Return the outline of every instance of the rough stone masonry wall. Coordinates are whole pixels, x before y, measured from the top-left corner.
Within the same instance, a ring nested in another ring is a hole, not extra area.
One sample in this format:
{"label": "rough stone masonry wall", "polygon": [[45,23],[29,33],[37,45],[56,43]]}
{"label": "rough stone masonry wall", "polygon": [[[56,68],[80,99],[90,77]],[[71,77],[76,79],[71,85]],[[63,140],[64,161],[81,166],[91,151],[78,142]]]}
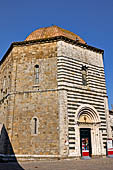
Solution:
{"label": "rough stone masonry wall", "polygon": [[[58,122],[59,124],[58,107],[58,98],[56,89],[57,87],[57,69],[56,65],[57,61],[56,57],[57,53],[56,42],[51,43],[47,43],[31,45],[17,46],[14,47],[9,55],[13,55],[12,56],[13,61],[11,67],[11,84],[7,84],[9,89],[10,85],[10,93],[5,101],[7,104],[7,110],[4,110],[4,105],[1,106],[0,116],[5,115],[4,119],[7,123],[6,124],[6,128],[9,135],[12,146],[15,154],[24,155],[57,155],[59,151],[58,141],[59,139]],[[38,117],[38,134],[33,136],[32,133],[32,121],[33,117]],[[39,82],[37,85],[35,82],[34,66],[37,64],[39,65]],[[2,72],[2,75],[6,74],[5,71],[8,65],[8,62]],[[1,67],[2,67],[7,60],[6,58]],[[3,80],[2,76],[0,80]],[[1,95],[1,101],[3,98]]]}
{"label": "rough stone masonry wall", "polygon": [[[11,115],[13,113],[12,110],[13,109],[9,107],[11,102],[11,89],[13,70],[13,57],[11,52],[0,66],[0,121],[1,127],[0,148],[0,153],[2,154],[6,154],[13,153],[13,151],[10,144],[11,138],[12,121],[12,116],[9,116],[9,112],[11,111]],[[9,124],[10,121],[10,126],[8,126]]]}
{"label": "rough stone masonry wall", "polygon": [[[12,144],[15,154],[24,155],[32,155],[30,156],[37,155],[58,155],[58,149],[59,145],[58,140],[59,136],[58,129],[58,122],[59,118],[58,111],[57,92],[51,91],[45,92],[39,91],[41,92],[33,93],[24,93],[16,94],[15,99],[15,104],[13,124],[13,131]],[[38,133],[36,134],[33,133],[34,126],[32,123],[32,118],[34,117],[38,118]]]}
{"label": "rough stone masonry wall", "polygon": [[[77,143],[76,138],[75,119],[76,109],[83,104],[88,104],[94,107],[97,111],[99,115],[101,121],[101,125],[99,129],[102,131],[103,145],[104,149],[104,153],[105,151],[107,135],[106,130],[107,130],[106,123],[105,107],[104,103],[104,99],[106,95],[105,77],[104,72],[102,54],[89,50],[85,48],[74,45],[60,41],[57,43],[58,49],[58,56],[57,60],[58,72],[58,89],[62,89],[67,90],[67,100],[68,118],[69,144],[69,148],[70,152],[75,153],[77,153],[78,148],[76,144]],[[87,86],[83,86],[82,81],[82,65],[86,65],[88,67],[87,76]]]}
{"label": "rough stone masonry wall", "polygon": [[11,83],[12,75],[13,61],[12,53],[10,53],[5,60],[0,66],[0,100],[4,98],[2,97],[4,97],[9,93],[11,92]]}
{"label": "rough stone masonry wall", "polygon": [[[36,64],[39,65],[39,83],[38,85],[40,90],[50,89],[54,89],[57,87],[56,70],[56,54],[57,56],[56,42],[52,42],[54,43],[47,43],[39,44],[29,45],[14,47],[13,51],[12,51],[14,59],[15,59],[15,71],[16,87],[16,91],[22,91],[33,90],[35,87],[35,73],[34,75],[35,70],[35,66]],[[14,88],[15,87],[12,87],[12,92]]]}
{"label": "rough stone masonry wall", "polygon": [[11,92],[11,81],[12,77],[13,61],[12,53],[10,53],[5,60],[0,66],[0,123],[5,125],[6,128],[7,126],[7,119],[8,115],[9,99],[9,95]]}

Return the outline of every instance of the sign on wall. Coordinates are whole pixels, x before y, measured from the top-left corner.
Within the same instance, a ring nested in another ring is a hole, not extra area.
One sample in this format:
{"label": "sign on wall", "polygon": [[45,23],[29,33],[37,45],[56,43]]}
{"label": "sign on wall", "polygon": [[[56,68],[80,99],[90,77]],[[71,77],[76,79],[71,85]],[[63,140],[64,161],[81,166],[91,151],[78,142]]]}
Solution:
{"label": "sign on wall", "polygon": [[107,151],[108,157],[113,157],[113,143],[112,139],[107,139]]}

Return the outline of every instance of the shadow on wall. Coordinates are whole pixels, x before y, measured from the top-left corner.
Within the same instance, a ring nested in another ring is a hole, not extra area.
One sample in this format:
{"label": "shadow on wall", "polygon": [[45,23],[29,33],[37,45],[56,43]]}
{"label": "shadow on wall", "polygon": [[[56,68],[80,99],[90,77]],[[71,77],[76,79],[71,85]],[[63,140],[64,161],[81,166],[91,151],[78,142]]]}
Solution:
{"label": "shadow on wall", "polygon": [[24,170],[19,164],[15,156],[15,154],[12,147],[7,131],[4,125],[0,125],[1,126],[0,130],[1,128],[0,133],[0,170]]}

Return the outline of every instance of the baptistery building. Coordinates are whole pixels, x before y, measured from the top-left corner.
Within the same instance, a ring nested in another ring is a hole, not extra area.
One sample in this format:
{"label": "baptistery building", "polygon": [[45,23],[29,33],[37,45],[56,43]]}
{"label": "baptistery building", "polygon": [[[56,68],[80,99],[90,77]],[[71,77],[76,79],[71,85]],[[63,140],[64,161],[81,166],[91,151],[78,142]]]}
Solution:
{"label": "baptistery building", "polygon": [[56,26],[49,26],[51,27],[40,28],[32,32],[24,41],[12,43],[5,55],[3,57],[0,62],[0,117],[1,141],[0,155],[22,159],[61,158],[81,157],[86,155],[90,157],[99,156],[106,156],[106,143],[108,138],[112,138],[112,132],[110,124],[110,120],[107,95],[105,81],[103,58],[104,50],[88,45],[84,40],[74,33]]}

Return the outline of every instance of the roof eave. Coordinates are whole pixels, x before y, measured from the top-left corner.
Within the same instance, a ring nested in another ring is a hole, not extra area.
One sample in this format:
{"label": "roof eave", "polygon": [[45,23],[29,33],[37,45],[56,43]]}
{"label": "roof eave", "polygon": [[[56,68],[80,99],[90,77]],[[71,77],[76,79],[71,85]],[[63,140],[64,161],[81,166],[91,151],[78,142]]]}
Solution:
{"label": "roof eave", "polygon": [[68,42],[72,44],[74,44],[81,47],[89,49],[93,51],[95,51],[103,54],[104,52],[104,50],[91,46],[85,43],[81,43],[77,40],[73,40],[63,36],[58,36],[54,37],[42,39],[32,40],[27,41],[13,42],[10,46],[5,54],[2,58],[0,62],[0,66],[1,65],[7,56],[10,52],[14,46],[20,46],[33,44],[37,43],[41,43],[57,41],[64,40],[62,41]]}

